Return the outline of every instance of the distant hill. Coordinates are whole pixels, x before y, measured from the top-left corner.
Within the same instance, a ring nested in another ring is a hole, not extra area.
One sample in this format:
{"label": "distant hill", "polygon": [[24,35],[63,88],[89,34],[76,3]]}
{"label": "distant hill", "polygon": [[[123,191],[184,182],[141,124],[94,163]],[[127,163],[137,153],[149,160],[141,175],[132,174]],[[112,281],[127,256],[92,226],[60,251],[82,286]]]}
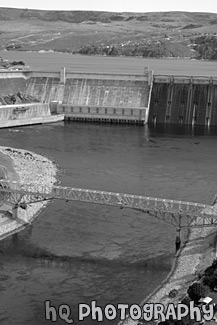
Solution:
{"label": "distant hill", "polygon": [[[148,57],[180,57],[216,59],[215,40],[217,37],[217,14],[211,13],[171,12],[131,13],[97,12],[99,11],[55,11],[7,8],[0,8],[0,49],[15,50],[54,51],[85,54],[139,56]],[[205,37],[206,46],[198,46],[197,38]],[[209,42],[210,37],[211,50],[203,57],[203,52]]]}

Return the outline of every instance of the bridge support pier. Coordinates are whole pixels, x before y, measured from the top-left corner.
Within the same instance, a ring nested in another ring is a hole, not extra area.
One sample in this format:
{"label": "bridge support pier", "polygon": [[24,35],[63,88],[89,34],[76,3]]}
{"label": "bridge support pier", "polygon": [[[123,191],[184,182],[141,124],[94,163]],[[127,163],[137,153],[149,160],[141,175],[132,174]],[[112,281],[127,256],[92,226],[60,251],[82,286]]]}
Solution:
{"label": "bridge support pier", "polygon": [[[18,204],[15,204],[12,208],[12,217],[15,221],[17,219],[18,215]],[[16,233],[12,235],[12,240],[13,244],[16,244],[18,240],[18,233]]]}
{"label": "bridge support pier", "polygon": [[178,226],[176,230],[177,233],[176,238],[175,247],[176,245],[176,253],[177,253],[181,246],[181,218],[182,218],[180,214],[179,216],[179,221]]}
{"label": "bridge support pier", "polygon": [[181,246],[181,228],[178,228],[177,230],[176,243],[175,241],[176,252],[176,254],[178,250],[179,250]]}
{"label": "bridge support pier", "polygon": [[12,208],[12,217],[15,221],[17,219],[18,215],[18,204],[15,204]]}

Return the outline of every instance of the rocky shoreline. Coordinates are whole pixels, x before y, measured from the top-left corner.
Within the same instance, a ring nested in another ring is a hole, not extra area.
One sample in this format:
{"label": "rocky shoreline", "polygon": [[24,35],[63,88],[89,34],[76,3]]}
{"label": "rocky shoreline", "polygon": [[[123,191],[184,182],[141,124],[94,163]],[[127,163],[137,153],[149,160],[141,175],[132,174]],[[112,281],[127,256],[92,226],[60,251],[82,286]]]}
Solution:
{"label": "rocky shoreline", "polygon": [[[212,228],[194,228],[192,229],[188,240],[185,246],[181,250],[175,257],[174,263],[171,271],[167,278],[162,285],[158,288],[148,297],[147,297],[143,303],[157,303],[159,302],[165,305],[172,303],[178,303],[183,297],[192,281],[196,280],[200,271],[204,269],[205,266],[211,265],[213,260],[215,256],[216,230],[213,226]],[[170,297],[169,294],[172,290],[176,290],[178,294],[174,297]]]}
{"label": "rocky shoreline", "polygon": [[[167,277],[160,286],[155,289],[152,293],[141,302],[141,306],[147,303],[160,303],[165,306],[171,303],[178,303],[184,296],[190,284],[198,278],[198,274],[207,267],[212,264],[213,259],[216,257],[216,244],[217,238],[216,231],[216,227],[211,227],[209,228],[192,228],[187,241],[185,244],[176,255],[170,272]],[[144,324],[129,318],[125,321],[118,324],[120,325],[133,325]],[[175,297],[170,297],[169,293],[174,289],[176,293]]]}
{"label": "rocky shoreline", "polygon": [[[25,183],[29,184],[44,185],[51,187],[56,183],[57,167],[53,162],[47,158],[41,155],[28,151],[21,149],[17,149],[5,147],[0,147],[0,152],[5,155],[12,160],[14,170],[18,176],[20,184],[25,184]],[[34,219],[40,212],[49,202],[45,201],[27,205],[27,210],[20,209],[19,207],[18,212],[19,219],[22,219],[26,223],[31,223]],[[17,226],[17,220],[12,223],[3,225],[0,230],[0,234],[10,229],[13,231]]]}

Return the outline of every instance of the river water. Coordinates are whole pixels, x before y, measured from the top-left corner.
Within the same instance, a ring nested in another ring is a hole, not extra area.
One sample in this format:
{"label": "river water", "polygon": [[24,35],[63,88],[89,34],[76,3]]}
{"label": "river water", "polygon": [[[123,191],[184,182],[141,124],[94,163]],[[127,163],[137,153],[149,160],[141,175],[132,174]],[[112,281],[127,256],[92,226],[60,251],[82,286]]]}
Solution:
{"label": "river water", "polygon": [[34,70],[51,71],[60,71],[61,67],[65,67],[67,71],[89,73],[114,73],[137,74],[143,75],[144,71],[144,67],[149,67],[150,70],[153,70],[154,74],[167,75],[201,76],[210,76],[217,77],[216,61],[210,61],[166,58],[164,59],[131,57],[123,57],[76,55],[65,53],[52,53],[48,52],[46,53],[18,51],[6,51],[0,50],[0,55],[3,59],[7,59],[10,61],[17,61],[22,60]]}
{"label": "river water", "polygon": [[[11,238],[0,243],[0,324],[5,325],[39,325],[50,324],[51,320],[45,320],[44,301],[50,300],[52,307],[67,303],[71,308],[71,313],[75,324],[94,325],[99,322],[89,319],[79,322],[77,312],[79,302],[88,304],[95,299],[99,306],[121,303],[129,304],[141,302],[165,277],[169,272],[174,254],[176,232],[173,227],[154,218],[133,210],[74,202],[55,201],[39,214],[32,227],[19,234],[18,242],[13,243]],[[216,181],[217,169],[216,130],[173,128],[143,126],[128,126],[61,122],[57,124],[0,130],[0,145],[30,150],[48,157],[56,163],[59,169],[58,178],[62,185],[183,200],[210,204],[217,190]],[[118,320],[114,321],[104,320],[101,324],[116,324]],[[67,324],[62,320],[58,319],[57,324]]]}

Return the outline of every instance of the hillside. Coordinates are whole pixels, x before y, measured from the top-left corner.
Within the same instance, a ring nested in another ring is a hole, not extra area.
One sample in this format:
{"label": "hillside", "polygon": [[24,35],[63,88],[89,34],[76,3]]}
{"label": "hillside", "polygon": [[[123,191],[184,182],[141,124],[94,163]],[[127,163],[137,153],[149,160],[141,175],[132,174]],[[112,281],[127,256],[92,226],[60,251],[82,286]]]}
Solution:
{"label": "hillside", "polygon": [[[25,51],[29,50],[36,51],[54,51],[87,54],[136,56],[151,57],[184,57],[195,58],[216,59],[217,19],[217,14],[211,13],[167,12],[137,13],[121,13],[86,11],[52,11],[20,9],[4,8],[0,8],[0,49],[14,50],[15,49]],[[206,45],[201,46],[201,36]],[[207,53],[207,42],[210,49]],[[198,37],[200,41],[198,46]]]}

